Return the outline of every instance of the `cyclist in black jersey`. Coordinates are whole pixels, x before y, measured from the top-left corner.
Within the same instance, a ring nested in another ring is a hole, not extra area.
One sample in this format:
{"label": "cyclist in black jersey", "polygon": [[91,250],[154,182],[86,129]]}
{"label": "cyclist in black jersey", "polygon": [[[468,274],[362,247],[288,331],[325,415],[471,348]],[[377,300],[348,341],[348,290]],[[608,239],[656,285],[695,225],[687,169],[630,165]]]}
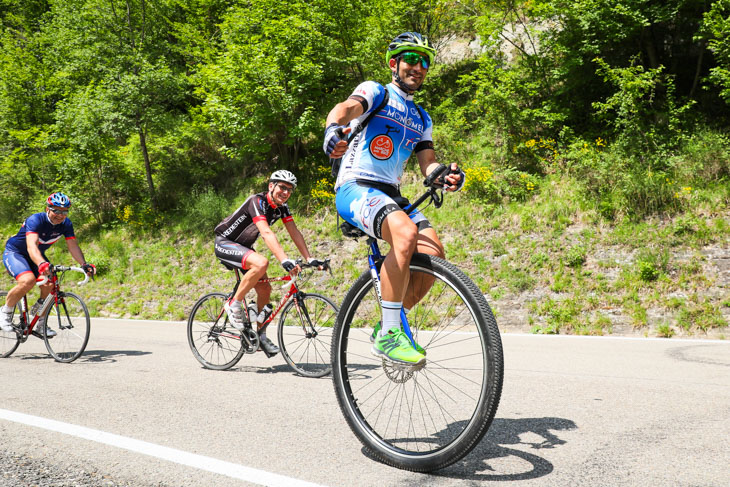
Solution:
{"label": "cyclist in black jersey", "polygon": [[[258,283],[259,279],[265,278],[269,263],[268,259],[254,250],[253,245],[260,234],[268,248],[290,274],[295,277],[301,269],[287,256],[270,227],[276,221],[281,220],[301,255],[311,263],[320,262],[311,257],[304,239],[297,227],[286,203],[296,186],[298,180],[290,171],[278,170],[271,175],[268,185],[268,190],[251,196],[231,215],[218,224],[215,229],[215,256],[224,263],[242,269],[243,275],[241,282],[234,296],[225,304],[225,308],[233,325],[240,330],[244,326],[242,301],[251,289],[256,290],[257,300],[249,305],[249,318],[252,323],[258,321],[260,327],[272,310],[270,303],[271,287],[270,283]],[[269,358],[280,350],[265,336],[265,329],[259,328],[261,348]]]}

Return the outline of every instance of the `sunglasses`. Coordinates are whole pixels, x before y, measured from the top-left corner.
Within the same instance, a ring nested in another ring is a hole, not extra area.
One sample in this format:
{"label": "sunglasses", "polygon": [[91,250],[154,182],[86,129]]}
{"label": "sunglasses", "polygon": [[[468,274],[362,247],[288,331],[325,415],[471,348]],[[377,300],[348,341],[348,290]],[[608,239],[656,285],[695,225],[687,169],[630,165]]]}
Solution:
{"label": "sunglasses", "polygon": [[280,191],[292,194],[294,188],[290,186],[287,186],[281,183],[277,183],[276,186],[278,186],[280,190]]}
{"label": "sunglasses", "polygon": [[66,216],[69,214],[69,210],[58,210],[53,208],[49,208],[49,209],[53,214],[57,215],[61,215]]}
{"label": "sunglasses", "polygon": [[422,55],[414,52],[407,52],[402,55],[401,59],[410,65],[416,65],[420,62],[422,67],[425,69],[428,69],[430,65],[428,57]]}

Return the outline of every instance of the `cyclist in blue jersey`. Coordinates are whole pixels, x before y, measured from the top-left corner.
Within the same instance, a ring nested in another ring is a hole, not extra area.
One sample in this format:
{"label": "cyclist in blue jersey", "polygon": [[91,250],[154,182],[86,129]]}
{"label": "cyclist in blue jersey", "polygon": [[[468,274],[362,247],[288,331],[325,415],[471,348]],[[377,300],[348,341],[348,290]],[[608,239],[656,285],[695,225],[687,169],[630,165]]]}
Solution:
{"label": "cyclist in blue jersey", "polygon": [[[409,204],[399,193],[404,164],[414,152],[424,177],[438,167],[432,139],[432,119],[413,99],[414,93],[420,89],[437,53],[420,33],[406,32],[395,38],[388,47],[386,59],[392,74],[392,82],[385,86],[373,81],[361,83],[348,99],[336,105],[327,116],[323,149],[330,158],[342,158],[335,186],[337,212],[348,222],[373,237],[385,239],[391,247],[381,267],[382,322],[377,325],[373,337],[372,353],[395,362],[419,364],[425,361],[425,351],[418,345],[414,348],[400,326],[401,307],[407,313],[428,291],[433,281],[411,279],[408,269],[413,252],[417,252],[444,257],[444,248],[435,231],[423,214],[417,212],[409,217],[402,209]],[[456,191],[464,185],[464,173],[452,162],[450,174],[445,177],[444,186],[447,191]],[[383,101],[387,89],[388,102],[349,143],[346,139]]]}
{"label": "cyclist in blue jersey", "polygon": [[[16,284],[8,293],[5,304],[0,309],[0,328],[4,331],[12,331],[11,321],[14,306],[33,288],[38,277],[49,273],[50,264],[45,255],[45,251],[52,245],[63,237],[73,258],[78,262],[87,274],[92,275],[96,273],[95,267],[87,262],[76,240],[72,222],[67,218],[71,205],[70,199],[64,193],[56,192],[47,197],[45,211],[34,214],[26,218],[17,234],[8,239],[3,255],[3,262],[9,274],[16,280]],[[30,317],[34,316],[51,290],[51,283],[40,286],[40,299],[30,308]],[[44,323],[39,321],[39,326],[34,328],[33,334],[42,339]],[[50,338],[57,334],[49,328],[47,333]]]}

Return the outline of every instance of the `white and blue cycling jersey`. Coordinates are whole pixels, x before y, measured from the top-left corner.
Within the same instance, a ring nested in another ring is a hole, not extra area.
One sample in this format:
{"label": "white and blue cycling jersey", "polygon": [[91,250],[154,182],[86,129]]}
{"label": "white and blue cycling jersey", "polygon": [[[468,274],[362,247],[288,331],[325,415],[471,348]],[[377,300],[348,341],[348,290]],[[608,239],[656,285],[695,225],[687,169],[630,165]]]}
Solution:
{"label": "white and blue cycling jersey", "polygon": [[432,148],[432,121],[428,114],[414,103],[412,95],[407,94],[391,82],[385,87],[374,81],[367,81],[357,86],[350,98],[359,100],[365,109],[364,113],[349,124],[354,129],[382,102],[386,89],[390,90],[388,104],[373,117],[362,132],[358,134],[350,144],[343,158],[335,186],[335,191],[346,182],[352,180],[365,180],[388,184],[396,187],[400,185],[404,164],[413,152],[425,148]]}

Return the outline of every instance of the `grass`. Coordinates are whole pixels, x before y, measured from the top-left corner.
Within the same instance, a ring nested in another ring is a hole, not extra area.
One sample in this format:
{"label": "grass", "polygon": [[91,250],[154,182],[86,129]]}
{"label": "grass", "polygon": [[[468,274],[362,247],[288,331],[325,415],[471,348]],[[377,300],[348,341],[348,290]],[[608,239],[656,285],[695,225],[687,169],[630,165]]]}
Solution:
{"label": "grass", "polygon": [[[726,190],[719,187],[684,212],[636,221],[629,219],[608,220],[586,203],[573,179],[554,175],[546,177],[528,201],[481,204],[469,199],[467,193],[448,195],[442,208],[424,210],[446,247],[447,257],[473,279],[484,292],[498,317],[506,307],[518,308],[526,315],[522,324],[535,333],[610,334],[621,324],[661,336],[700,334],[727,327],[730,297],[717,282],[718,276],[704,250],[708,246],[722,247],[730,235]],[[92,315],[167,320],[185,320],[194,302],[206,292],[231,290],[234,276],[215,260],[212,249],[213,235],[188,222],[163,224],[161,232],[130,223],[99,230],[76,228],[80,244],[90,262],[96,263],[99,274],[97,281],[75,292],[83,296]],[[302,194],[291,202],[296,221],[313,255],[333,258],[333,274],[314,290],[341,302],[350,284],[365,269],[365,240],[345,240],[339,233],[331,205],[306,213],[300,209],[312,204]],[[190,209],[187,216],[213,221],[222,211],[233,211],[249,194],[261,189],[252,186],[228,202],[207,191],[200,200],[204,208]],[[273,228],[289,256],[299,256],[280,222]],[[72,262],[62,242],[50,249],[49,258],[58,263]],[[417,179],[412,176],[405,179],[404,194],[412,197],[422,190]],[[272,257],[270,275],[284,274]],[[0,229],[7,237],[18,229],[7,225]],[[260,239],[255,248],[271,257]],[[272,300],[279,300],[282,291],[275,286]]]}

